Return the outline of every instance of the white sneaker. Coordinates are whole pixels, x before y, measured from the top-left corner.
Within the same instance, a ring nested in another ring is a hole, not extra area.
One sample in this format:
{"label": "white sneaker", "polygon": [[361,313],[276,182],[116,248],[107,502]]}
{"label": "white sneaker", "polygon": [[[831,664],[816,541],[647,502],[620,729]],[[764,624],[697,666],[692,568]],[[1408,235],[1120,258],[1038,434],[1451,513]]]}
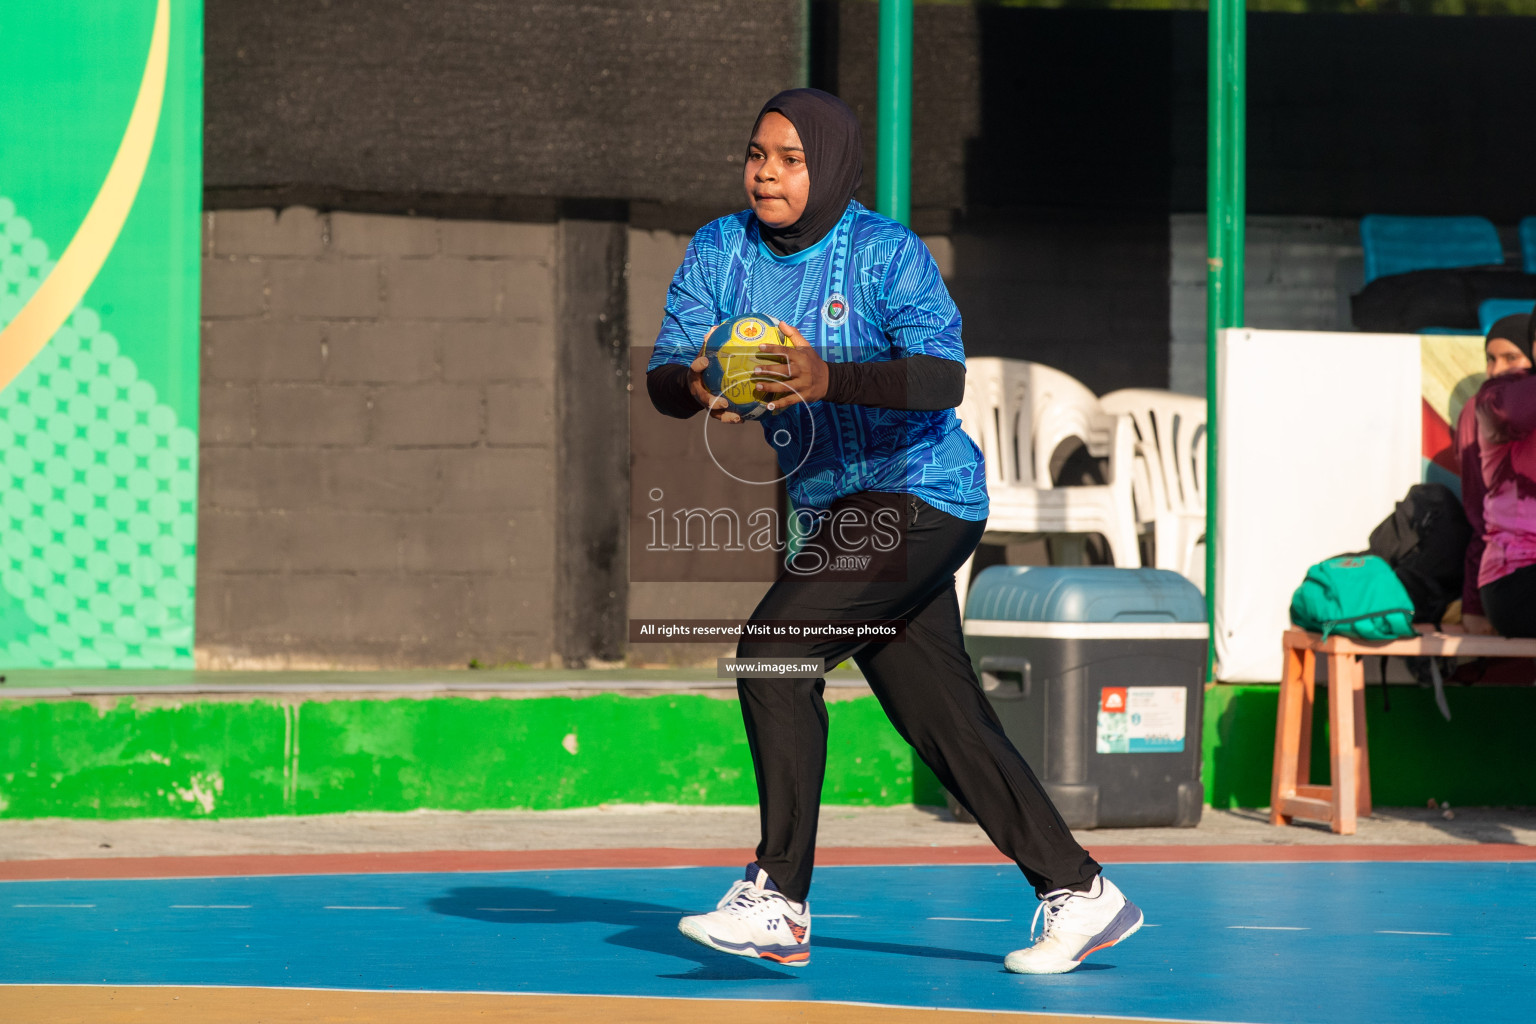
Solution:
{"label": "white sneaker", "polygon": [[811,922],[808,903],[795,904],[777,891],[766,872],[753,863],[748,865],[743,880],[736,882],[711,912],[682,918],[678,925],[681,934],[703,945],[731,954],[768,959],[789,966],[805,966],[809,960],[809,938]]}
{"label": "white sneaker", "polygon": [[[1088,893],[1061,889],[1044,894],[1031,926],[1032,946],[1009,953],[1003,964],[1009,972],[1029,974],[1055,974],[1070,972],[1089,954],[1120,942],[1140,929],[1144,920],[1142,912],[1122,894],[1114,884],[1098,875]],[[1036,939],[1036,926],[1043,914],[1044,926]]]}

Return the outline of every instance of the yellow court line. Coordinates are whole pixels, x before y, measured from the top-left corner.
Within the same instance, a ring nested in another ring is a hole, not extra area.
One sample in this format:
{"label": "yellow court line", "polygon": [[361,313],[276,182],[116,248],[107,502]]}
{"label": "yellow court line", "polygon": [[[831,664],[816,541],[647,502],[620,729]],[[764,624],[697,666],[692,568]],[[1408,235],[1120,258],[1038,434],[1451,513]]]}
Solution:
{"label": "yellow court line", "polygon": [[[515,1021],[521,1024],[587,1024],[595,1020],[643,1024],[716,1024],[724,1019],[737,1024],[1084,1024],[1084,1016],[911,1008],[816,1002],[457,993],[352,991],[319,989],[102,986],[0,986],[6,1024],[274,1024],[498,1024]],[[1129,1019],[1094,1016],[1096,1024],[1124,1024]]]}
{"label": "yellow court line", "polygon": [[101,188],[76,233],[46,279],[0,334],[0,390],[9,385],[25,368],[74,311],[94,281],[116,241],[134,203],[151,154],[164,95],[168,64],[170,0],[158,0],[157,12],[143,78],[125,133]]}

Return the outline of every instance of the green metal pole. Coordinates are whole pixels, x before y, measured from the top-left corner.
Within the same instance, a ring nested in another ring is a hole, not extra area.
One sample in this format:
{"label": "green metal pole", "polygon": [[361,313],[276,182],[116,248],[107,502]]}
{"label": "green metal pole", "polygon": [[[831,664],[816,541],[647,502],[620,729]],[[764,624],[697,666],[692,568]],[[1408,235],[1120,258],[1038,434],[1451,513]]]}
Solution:
{"label": "green metal pole", "polygon": [[1239,326],[1243,323],[1246,118],[1245,101],[1246,52],[1246,12],[1243,0],[1210,0],[1208,39],[1208,186],[1207,207],[1208,241],[1206,385],[1208,417],[1206,440],[1207,480],[1205,592],[1210,630],[1207,677],[1212,679],[1215,656],[1217,535],[1219,410],[1217,400],[1217,333],[1224,328]]}
{"label": "green metal pole", "polygon": [[1228,174],[1227,179],[1229,194],[1226,204],[1225,227],[1228,239],[1227,284],[1225,291],[1225,327],[1241,327],[1245,318],[1245,225],[1246,165],[1246,9],[1242,0],[1229,0],[1232,4],[1227,21],[1227,74],[1226,91],[1228,98],[1226,116]]}
{"label": "green metal pole", "polygon": [[879,212],[905,225],[910,221],[910,155],[913,33],[913,0],[880,0],[876,204]]}
{"label": "green metal pole", "polygon": [[811,84],[810,80],[811,56],[811,0],[801,0],[800,9],[800,25],[801,29],[800,48],[800,56],[801,64],[797,82],[799,87],[807,87]]}

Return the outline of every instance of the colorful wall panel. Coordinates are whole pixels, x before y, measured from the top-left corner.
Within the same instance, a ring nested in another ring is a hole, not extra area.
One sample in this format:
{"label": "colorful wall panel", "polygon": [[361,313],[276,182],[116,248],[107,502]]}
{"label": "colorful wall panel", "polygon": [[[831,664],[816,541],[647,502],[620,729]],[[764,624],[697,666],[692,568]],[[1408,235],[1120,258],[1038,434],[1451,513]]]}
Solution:
{"label": "colorful wall panel", "polygon": [[1448,486],[1459,495],[1461,490],[1460,467],[1454,448],[1455,429],[1463,406],[1473,398],[1487,377],[1483,336],[1425,335],[1421,337],[1423,417],[1423,449],[1424,481]]}
{"label": "colorful wall panel", "polygon": [[195,577],[201,156],[202,0],[53,0],[45,4],[8,4],[0,15],[0,409],[0,667],[191,667]]}

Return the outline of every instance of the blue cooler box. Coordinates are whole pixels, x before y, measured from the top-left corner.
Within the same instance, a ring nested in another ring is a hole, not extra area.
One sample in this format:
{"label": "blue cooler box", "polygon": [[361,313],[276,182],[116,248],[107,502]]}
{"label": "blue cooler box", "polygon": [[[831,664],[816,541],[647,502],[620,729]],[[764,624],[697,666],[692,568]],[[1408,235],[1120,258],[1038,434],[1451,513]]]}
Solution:
{"label": "blue cooler box", "polygon": [[1167,570],[1100,567],[1033,567],[993,566],[979,574],[968,593],[964,626],[965,643],[981,685],[1009,736],[1044,785],[1069,827],[1196,826],[1203,807],[1203,787],[1200,780],[1202,703],[1208,638],[1203,594],[1183,576]]}

